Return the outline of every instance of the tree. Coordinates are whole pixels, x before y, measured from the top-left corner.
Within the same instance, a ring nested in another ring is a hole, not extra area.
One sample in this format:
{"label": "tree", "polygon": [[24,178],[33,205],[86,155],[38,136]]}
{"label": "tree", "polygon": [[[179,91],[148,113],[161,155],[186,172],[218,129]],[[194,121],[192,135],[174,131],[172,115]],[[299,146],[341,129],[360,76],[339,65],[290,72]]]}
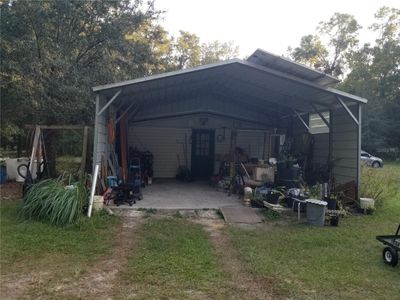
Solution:
{"label": "tree", "polygon": [[203,43],[201,47],[201,64],[205,64],[214,63],[220,61],[231,59],[238,57],[239,47],[234,45],[233,41],[225,42],[221,42],[216,40],[209,43]]}
{"label": "tree", "polygon": [[394,147],[399,148],[400,144],[400,92],[399,88],[400,76],[400,10],[394,8],[382,7],[375,15],[376,21],[370,28],[378,35],[374,46],[367,44],[357,51],[354,51],[349,58],[349,63],[351,71],[341,86],[344,90],[363,96],[369,100],[363,115],[363,147],[372,151],[379,148]]}
{"label": "tree", "polygon": [[172,38],[173,49],[172,49],[174,60],[175,69],[182,69],[212,63],[237,57],[239,49],[232,41],[228,42],[221,42],[217,40],[207,43],[200,43],[200,39],[197,35],[181,30],[177,39]]}
{"label": "tree", "polygon": [[187,68],[196,66],[200,64],[201,60],[201,53],[200,38],[196,35],[190,33],[186,31],[180,30],[180,36],[178,36],[174,45],[175,56],[176,66],[179,69]]}
{"label": "tree", "polygon": [[[146,44],[141,41],[132,41],[126,37],[142,30],[146,24],[146,30],[153,35],[162,34],[162,30],[154,24],[160,13],[155,10],[152,3],[144,4],[139,0],[133,1],[126,0],[110,1],[49,0],[45,1],[9,0],[1,3],[1,52],[2,56],[1,63],[2,128],[19,127],[27,123],[44,124],[92,124],[94,103],[89,87],[118,80],[141,76],[160,68],[154,44]],[[46,139],[49,160],[54,162],[55,133],[50,133]],[[55,163],[51,165],[51,173],[55,172]]]}
{"label": "tree", "polygon": [[[144,2],[140,0],[87,1],[75,0],[47,0],[41,1],[19,0],[0,0],[1,18],[1,98],[1,133],[2,141],[15,142],[11,139],[20,132],[24,124],[93,124],[94,100],[91,91],[92,86],[140,77],[172,70],[196,66],[202,62],[202,49],[199,38],[194,34],[182,30],[178,39],[171,38],[166,30],[157,23],[162,13],[155,9],[152,1]],[[207,60],[223,59],[231,50],[223,43],[215,42],[207,53]],[[50,131],[46,137],[48,160],[55,162],[55,132]],[[55,163],[51,167],[51,173],[55,172]]]}
{"label": "tree", "polygon": [[[358,44],[358,31],[361,27],[352,15],[339,13],[335,13],[327,22],[321,22],[317,28],[318,35],[306,35],[301,38],[300,46],[293,49],[288,47],[289,55],[296,61],[317,69],[327,74],[335,76],[343,75],[345,71],[347,63],[347,56],[355,49]],[[321,41],[327,40],[326,45]]]}

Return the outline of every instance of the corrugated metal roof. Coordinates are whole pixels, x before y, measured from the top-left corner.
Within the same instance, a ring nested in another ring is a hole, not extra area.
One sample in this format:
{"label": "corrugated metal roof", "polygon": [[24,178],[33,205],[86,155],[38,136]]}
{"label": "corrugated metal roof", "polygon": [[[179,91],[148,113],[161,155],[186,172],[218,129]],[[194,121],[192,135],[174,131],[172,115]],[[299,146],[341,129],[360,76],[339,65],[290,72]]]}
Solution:
{"label": "corrugated metal roof", "polygon": [[329,86],[340,82],[339,79],[319,71],[293,61],[287,58],[273,54],[261,49],[257,49],[247,60],[248,61],[258,65],[270,68],[313,82],[325,86]]}
{"label": "corrugated metal roof", "polygon": [[295,109],[301,112],[313,112],[313,105],[322,110],[338,107],[337,96],[348,104],[361,103],[367,103],[366,99],[340,91],[288,73],[256,64],[249,61],[236,59],[188,69],[165,73],[127,81],[94,87],[94,92],[111,99],[117,91],[122,90],[114,104],[118,106],[133,101],[138,105],[140,116],[144,118],[153,115],[172,115],[179,112],[191,112],[201,110],[223,111],[232,115],[246,115],[247,119],[262,120],[269,116],[274,117],[281,117],[289,114]]}

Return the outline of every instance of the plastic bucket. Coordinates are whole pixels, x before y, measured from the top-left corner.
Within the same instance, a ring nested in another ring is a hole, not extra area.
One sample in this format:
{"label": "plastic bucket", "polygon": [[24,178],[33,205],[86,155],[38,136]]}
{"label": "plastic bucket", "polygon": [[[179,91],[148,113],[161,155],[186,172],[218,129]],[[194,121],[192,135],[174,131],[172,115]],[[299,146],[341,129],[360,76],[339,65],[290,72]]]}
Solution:
{"label": "plastic bucket", "polygon": [[118,181],[117,176],[107,176],[107,183],[108,187],[113,187],[118,186]]}
{"label": "plastic bucket", "polygon": [[319,200],[313,199],[307,199],[306,202],[307,207],[306,210],[307,220],[310,225],[319,226],[324,226],[325,220],[325,214],[327,203],[327,202]]}
{"label": "plastic bucket", "polygon": [[103,209],[104,205],[104,201],[103,196],[97,195],[95,195],[93,201],[93,211],[99,211]]}
{"label": "plastic bucket", "polygon": [[268,191],[265,195],[266,196],[264,196],[267,202],[273,204],[278,204],[280,195],[278,192],[271,190],[272,191]]}
{"label": "plastic bucket", "polygon": [[2,184],[6,183],[7,175],[7,171],[5,166],[0,166],[0,184]]}

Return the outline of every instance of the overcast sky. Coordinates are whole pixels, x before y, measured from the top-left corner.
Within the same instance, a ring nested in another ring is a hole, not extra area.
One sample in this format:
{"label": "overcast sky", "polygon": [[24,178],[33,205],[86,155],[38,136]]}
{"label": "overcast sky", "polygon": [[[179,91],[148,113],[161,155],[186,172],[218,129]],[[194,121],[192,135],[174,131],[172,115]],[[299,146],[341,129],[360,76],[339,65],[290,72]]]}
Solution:
{"label": "overcast sky", "polygon": [[374,20],[374,14],[380,7],[385,6],[400,8],[400,0],[332,0],[328,1],[320,0],[276,0],[272,1],[264,0],[247,0],[243,1],[225,0],[156,0],[156,8],[166,11],[165,19],[162,23],[169,32],[176,36],[180,29],[185,30],[198,35],[203,43],[214,40],[227,41],[231,40],[240,47],[240,57],[249,56],[255,49],[260,48],[279,55],[285,54],[288,46],[298,46],[301,36],[314,32],[319,22],[327,20],[336,12],[352,14],[363,27],[360,33],[360,41],[365,42],[371,42],[375,37],[367,33],[367,28]]}

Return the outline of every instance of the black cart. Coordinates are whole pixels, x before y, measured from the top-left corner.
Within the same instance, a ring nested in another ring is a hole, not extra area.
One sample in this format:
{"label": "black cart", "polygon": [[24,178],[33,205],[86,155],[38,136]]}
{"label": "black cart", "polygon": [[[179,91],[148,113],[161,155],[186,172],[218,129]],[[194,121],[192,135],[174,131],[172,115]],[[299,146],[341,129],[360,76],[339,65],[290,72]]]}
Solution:
{"label": "black cart", "polygon": [[395,234],[396,235],[390,235],[376,236],[376,239],[381,242],[385,245],[385,247],[383,251],[383,259],[385,263],[393,266],[394,268],[398,263],[400,248],[400,223],[399,225]]}

